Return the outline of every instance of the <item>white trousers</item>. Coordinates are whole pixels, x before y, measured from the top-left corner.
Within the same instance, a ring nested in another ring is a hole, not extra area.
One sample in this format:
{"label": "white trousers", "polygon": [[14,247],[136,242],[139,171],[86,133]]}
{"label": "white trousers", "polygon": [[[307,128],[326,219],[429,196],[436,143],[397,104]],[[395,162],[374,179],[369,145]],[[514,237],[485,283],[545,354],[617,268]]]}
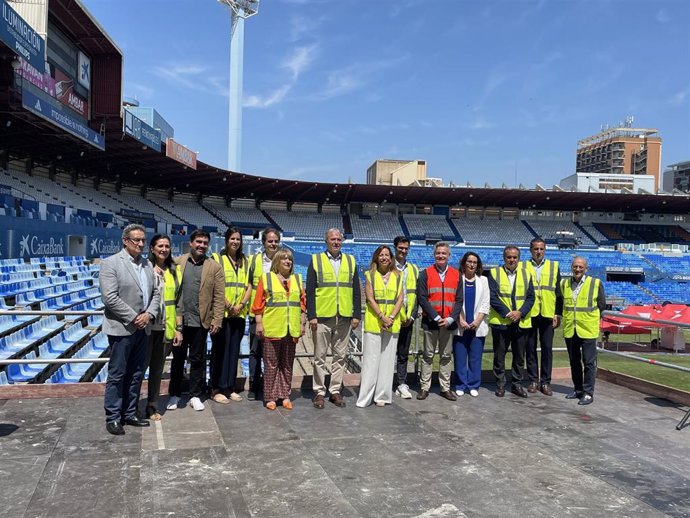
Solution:
{"label": "white trousers", "polygon": [[392,403],[392,386],[395,367],[398,335],[385,332],[380,334],[363,332],[363,350],[361,380],[359,395],[356,406],[364,408],[373,402]]}

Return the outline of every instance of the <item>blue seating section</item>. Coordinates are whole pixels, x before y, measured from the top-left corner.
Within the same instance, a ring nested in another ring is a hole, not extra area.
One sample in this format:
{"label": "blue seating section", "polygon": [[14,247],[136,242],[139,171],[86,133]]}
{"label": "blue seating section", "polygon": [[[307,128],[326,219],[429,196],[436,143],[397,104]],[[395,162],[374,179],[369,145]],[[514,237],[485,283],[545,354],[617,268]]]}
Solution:
{"label": "blue seating section", "polygon": [[29,324],[14,332],[6,336],[0,338],[0,358],[7,359],[21,352],[29,347],[41,342],[65,326],[65,321],[58,321],[55,316],[51,316],[42,318],[36,322]]}

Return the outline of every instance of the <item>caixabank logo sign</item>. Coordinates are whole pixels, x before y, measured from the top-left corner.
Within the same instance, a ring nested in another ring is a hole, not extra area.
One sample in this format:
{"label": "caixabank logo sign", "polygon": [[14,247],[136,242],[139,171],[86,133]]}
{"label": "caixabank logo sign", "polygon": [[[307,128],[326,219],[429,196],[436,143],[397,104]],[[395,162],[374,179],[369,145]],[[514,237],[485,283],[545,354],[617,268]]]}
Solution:
{"label": "caixabank logo sign", "polygon": [[30,234],[21,235],[19,256],[23,258],[25,257],[42,256],[54,256],[56,255],[65,256],[65,244],[63,238],[57,239],[53,237],[47,238],[42,238],[36,235]]}
{"label": "caixabank logo sign", "polygon": [[113,239],[92,238],[90,242],[90,256],[110,255],[119,252],[122,246],[120,241]]}

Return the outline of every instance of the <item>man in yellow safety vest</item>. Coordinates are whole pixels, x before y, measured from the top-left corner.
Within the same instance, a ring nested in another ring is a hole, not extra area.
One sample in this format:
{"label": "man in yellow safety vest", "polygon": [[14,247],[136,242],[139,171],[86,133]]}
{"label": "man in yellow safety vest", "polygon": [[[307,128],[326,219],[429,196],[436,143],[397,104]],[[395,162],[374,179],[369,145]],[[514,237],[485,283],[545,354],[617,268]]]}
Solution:
{"label": "man in yellow safety vest", "polygon": [[[526,357],[527,373],[529,380],[528,393],[536,393],[539,389],[544,395],[552,396],[551,382],[553,355],[552,351],[554,330],[559,327],[562,310],[562,295],[560,289],[560,276],[559,263],[545,258],[546,246],[545,241],[541,238],[535,238],[530,243],[531,258],[523,262],[523,266],[532,278],[535,294],[535,302],[530,313],[531,321],[531,329],[527,332],[526,349]],[[541,350],[541,363],[537,355],[537,345],[539,341]]]}
{"label": "man in yellow safety vest", "polygon": [[327,351],[330,345],[332,351],[331,376],[329,389],[331,402],[338,407],[345,407],[345,402],[340,393],[341,392],[349,341],[350,330],[358,327],[361,316],[361,287],[354,256],[340,252],[344,235],[339,229],[331,228],[325,234],[327,251],[313,255],[307,271],[306,295],[307,301],[307,315],[314,345],[313,389],[315,394],[313,404],[316,409],[323,409],[326,391],[325,383]]}
{"label": "man in yellow safety vest", "polygon": [[573,392],[566,395],[566,399],[579,399],[579,405],[587,405],[593,403],[593,397],[596,374],[596,362],[597,356],[596,341],[599,335],[600,318],[601,314],[606,308],[606,302],[603,283],[598,279],[585,275],[588,266],[585,257],[575,257],[571,265],[572,279],[565,279],[561,281],[561,289],[563,296],[563,332],[569,357],[574,388]]}

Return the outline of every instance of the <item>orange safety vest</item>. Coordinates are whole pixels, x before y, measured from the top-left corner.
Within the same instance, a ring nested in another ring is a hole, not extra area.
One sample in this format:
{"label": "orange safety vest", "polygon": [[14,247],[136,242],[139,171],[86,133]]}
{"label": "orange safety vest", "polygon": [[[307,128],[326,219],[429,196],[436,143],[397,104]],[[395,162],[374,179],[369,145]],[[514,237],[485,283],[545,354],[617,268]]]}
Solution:
{"label": "orange safety vest", "polygon": [[436,268],[433,264],[426,269],[427,277],[428,300],[434,309],[441,318],[449,317],[455,303],[456,292],[460,279],[460,274],[458,269],[448,266],[443,283]]}

